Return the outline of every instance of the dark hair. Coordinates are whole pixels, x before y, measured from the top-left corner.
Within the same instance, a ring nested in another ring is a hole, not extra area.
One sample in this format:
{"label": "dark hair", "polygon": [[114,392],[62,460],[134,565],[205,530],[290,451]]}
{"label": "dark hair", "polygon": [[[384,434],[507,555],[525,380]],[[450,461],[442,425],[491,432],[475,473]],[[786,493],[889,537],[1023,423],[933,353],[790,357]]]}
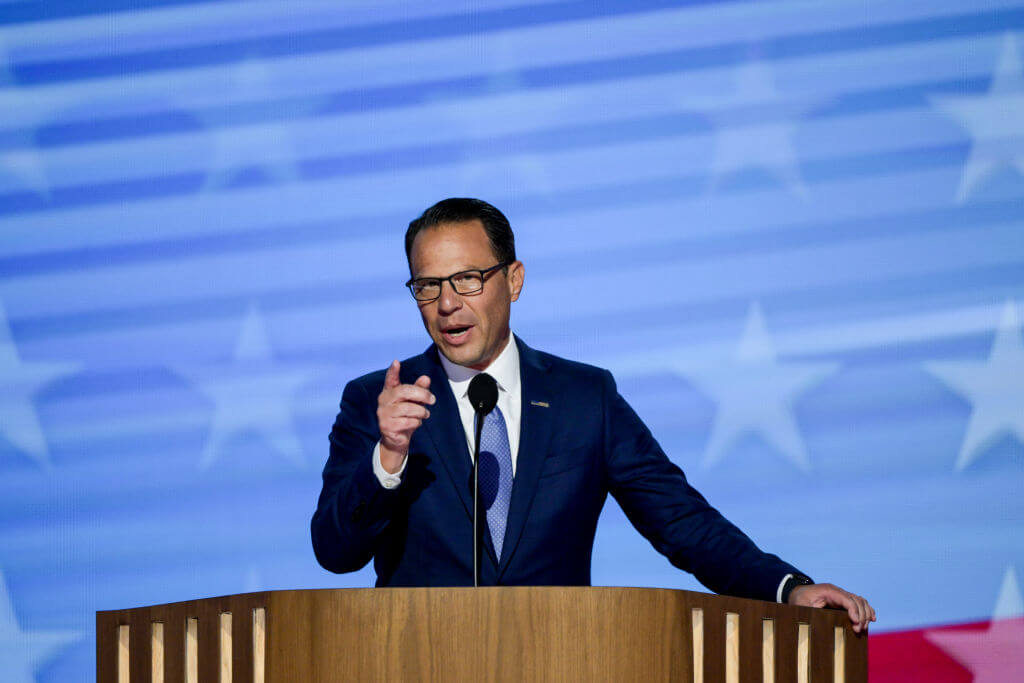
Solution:
{"label": "dark hair", "polygon": [[438,202],[424,211],[421,216],[410,222],[405,237],[405,249],[411,272],[411,251],[415,238],[422,230],[444,224],[461,223],[476,220],[480,221],[487,236],[493,253],[499,263],[511,263],[516,260],[514,240],[514,236],[508,220],[502,212],[492,205],[482,200],[473,198],[448,198]]}

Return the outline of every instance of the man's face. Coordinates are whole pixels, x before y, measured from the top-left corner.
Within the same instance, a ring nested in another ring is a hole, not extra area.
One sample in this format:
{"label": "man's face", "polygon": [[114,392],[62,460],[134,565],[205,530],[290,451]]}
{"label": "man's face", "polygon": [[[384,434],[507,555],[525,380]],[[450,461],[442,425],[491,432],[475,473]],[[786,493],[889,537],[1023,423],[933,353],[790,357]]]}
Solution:
{"label": "man's face", "polygon": [[[481,292],[467,295],[457,294],[448,281],[442,283],[440,297],[433,301],[418,303],[425,328],[441,352],[454,363],[479,370],[485,369],[503,349],[510,333],[509,323],[511,302],[517,300],[524,281],[523,265],[517,260],[508,267],[507,275],[500,269],[487,275]],[[498,264],[481,222],[474,220],[469,222],[443,224],[424,229],[414,239],[410,255],[411,270],[414,278],[434,277],[443,278],[465,270],[484,270]]]}

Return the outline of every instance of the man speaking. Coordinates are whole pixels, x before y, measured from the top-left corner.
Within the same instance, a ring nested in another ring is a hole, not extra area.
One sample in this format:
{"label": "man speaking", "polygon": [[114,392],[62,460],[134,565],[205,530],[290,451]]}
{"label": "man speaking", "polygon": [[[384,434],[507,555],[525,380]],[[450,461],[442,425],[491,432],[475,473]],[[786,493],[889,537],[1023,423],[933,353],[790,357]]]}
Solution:
{"label": "man speaking", "polygon": [[526,271],[515,255],[514,238],[508,220],[498,209],[479,199],[453,198],[436,203],[410,224],[404,241],[411,277],[407,283],[433,343],[425,352],[348,383],[330,437],[330,455],[323,473],[323,487],[311,525],[313,548],[320,565],[334,572],[356,571],[373,559],[379,586],[472,586],[474,573],[472,456],[476,439],[474,410],[468,395],[471,379],[484,371],[496,380],[499,398],[481,426],[480,489],[482,495],[480,585],[589,585],[592,548],[599,514],[610,492],[639,532],[673,563],[716,593],[809,606],[846,608],[858,632],[876,617],[867,601],[830,584],[816,584],[789,563],[762,551],[689,485],[682,471],[669,460],[642,421],[618,393],[610,372],[534,350],[510,332],[510,309],[522,290]]}

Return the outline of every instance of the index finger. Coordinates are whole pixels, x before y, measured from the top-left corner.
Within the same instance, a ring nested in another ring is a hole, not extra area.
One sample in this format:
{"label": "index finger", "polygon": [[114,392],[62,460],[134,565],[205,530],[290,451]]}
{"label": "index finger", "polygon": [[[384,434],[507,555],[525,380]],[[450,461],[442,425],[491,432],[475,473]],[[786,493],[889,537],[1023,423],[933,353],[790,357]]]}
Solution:
{"label": "index finger", "polygon": [[436,400],[433,394],[427,388],[413,384],[400,385],[392,395],[392,402],[399,401],[407,401],[429,405],[433,405]]}
{"label": "index finger", "polygon": [[400,362],[397,360],[393,360],[386,372],[384,384],[385,388],[393,388],[399,386],[399,378]]}

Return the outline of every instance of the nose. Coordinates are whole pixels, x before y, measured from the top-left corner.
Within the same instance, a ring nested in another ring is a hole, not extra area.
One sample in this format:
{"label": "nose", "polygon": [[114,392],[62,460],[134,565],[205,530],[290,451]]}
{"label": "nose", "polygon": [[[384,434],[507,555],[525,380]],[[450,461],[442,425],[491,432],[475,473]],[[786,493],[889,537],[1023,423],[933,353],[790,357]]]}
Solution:
{"label": "nose", "polygon": [[443,280],[441,282],[441,292],[438,300],[438,313],[442,315],[448,315],[456,311],[462,307],[462,297],[454,289],[450,282]]}

